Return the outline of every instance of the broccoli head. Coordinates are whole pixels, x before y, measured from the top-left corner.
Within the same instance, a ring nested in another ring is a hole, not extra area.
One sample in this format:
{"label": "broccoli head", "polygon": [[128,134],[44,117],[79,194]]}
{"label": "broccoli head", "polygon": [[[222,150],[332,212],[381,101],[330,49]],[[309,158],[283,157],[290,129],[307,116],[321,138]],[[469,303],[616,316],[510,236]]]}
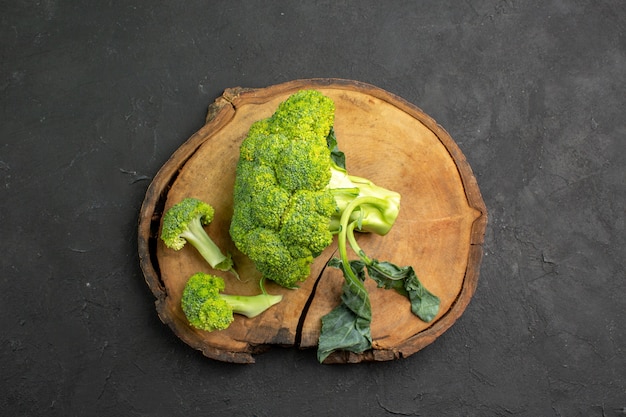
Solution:
{"label": "broccoli head", "polygon": [[225,288],[225,283],[222,278],[209,274],[200,272],[193,275],[189,278],[184,288],[181,300],[181,307],[190,324],[196,328],[207,331],[223,330],[229,327],[234,320],[234,314],[240,314],[250,318],[255,317],[282,300],[282,295],[273,295],[264,293],[252,296],[233,295],[221,293]]}
{"label": "broccoli head", "polygon": [[311,262],[332,243],[334,234],[339,232],[341,214],[351,201],[360,196],[380,197],[379,204],[373,204],[374,199],[353,212],[352,219],[359,219],[360,231],[384,234],[388,232],[398,215],[400,198],[399,194],[377,186],[366,179],[349,175],[343,166],[334,160],[338,153],[333,128],[335,107],[333,101],[316,90],[301,90],[282,102],[272,117],[254,122],[240,148],[240,155],[236,170],[234,193],[234,212],[230,227],[230,234],[237,248],[249,257],[264,276],[285,287],[294,287],[309,276]]}
{"label": "broccoli head", "polygon": [[285,287],[294,287],[310,274],[310,264],[315,257],[332,242],[333,235],[329,227],[329,217],[338,210],[331,193],[326,187],[331,179],[331,161],[326,139],[334,121],[334,102],[315,90],[305,90],[293,95],[280,105],[272,117],[254,123],[241,146],[234,191],[234,212],[230,228],[230,234],[237,248],[252,259],[259,271],[266,277]]}
{"label": "broccoli head", "polygon": [[205,260],[210,264],[212,268],[223,271],[228,271],[238,276],[233,267],[233,262],[230,256],[226,256],[209,236],[203,226],[210,224],[214,217],[214,208],[207,203],[195,198],[185,198],[180,202],[171,207],[163,216],[163,223],[161,233],[161,238],[167,247],[175,250],[179,250],[183,248],[187,242],[194,246]]}

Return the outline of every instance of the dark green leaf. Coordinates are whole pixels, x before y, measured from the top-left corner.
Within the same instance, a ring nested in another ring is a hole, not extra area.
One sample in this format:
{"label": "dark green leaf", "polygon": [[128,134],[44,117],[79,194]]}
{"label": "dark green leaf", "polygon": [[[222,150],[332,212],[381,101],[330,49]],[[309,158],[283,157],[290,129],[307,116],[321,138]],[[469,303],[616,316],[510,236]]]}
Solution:
{"label": "dark green leaf", "polygon": [[[368,293],[363,285],[358,285],[347,278],[343,288],[342,303],[328,314],[322,318],[322,326],[318,344],[318,350],[317,354],[319,362],[323,362],[331,353],[337,350],[344,350],[359,353],[371,348],[371,334],[370,330],[371,316],[371,306]],[[351,261],[349,266],[361,282],[365,279],[364,262],[358,261]],[[334,258],[329,261],[328,265],[345,271],[343,261]]]}
{"label": "dark green leaf", "polygon": [[337,268],[343,270],[342,262],[341,259],[337,258],[332,258],[328,261],[327,266]]}
{"label": "dark green leaf", "polygon": [[331,158],[336,165],[342,169],[346,169],[346,158],[344,153],[339,150],[338,143],[336,138],[335,133],[332,127],[327,137],[327,145],[331,152]]}
{"label": "dark green leaf", "polygon": [[412,312],[421,319],[426,322],[432,321],[438,313],[440,305],[440,301],[438,297],[428,291],[420,282],[412,266],[399,267],[389,262],[380,262],[376,260],[372,260],[367,266],[367,270],[370,277],[377,282],[378,286],[388,289],[393,289],[405,296],[410,300]]}
{"label": "dark green leaf", "polygon": [[421,283],[414,272],[405,282],[405,288],[408,293],[411,304],[411,309],[414,314],[426,322],[432,321],[438,313],[440,306],[440,299],[425,288]]}
{"label": "dark green leaf", "polygon": [[[349,266],[360,282],[356,283],[347,278],[343,286],[342,303],[350,309],[359,317],[365,318],[366,320],[371,321],[371,306],[368,293],[363,284],[366,277],[365,272],[365,263],[360,260],[354,260],[349,262]],[[346,273],[343,262],[340,259],[334,258],[329,261],[328,265],[332,267],[338,268],[344,271],[344,277]]]}
{"label": "dark green leaf", "polygon": [[412,267],[399,267],[389,262],[380,262],[376,260],[373,260],[367,267],[368,275],[377,283],[378,287],[382,287],[386,289],[393,289],[405,295],[407,295],[404,290],[404,283],[407,276],[411,274]]}
{"label": "dark green leaf", "polygon": [[341,304],[322,318],[322,327],[319,339],[317,353],[318,361],[322,362],[333,352],[339,350],[345,350],[357,353],[363,352],[371,347],[371,343],[370,322],[359,317],[349,308],[345,304]]}

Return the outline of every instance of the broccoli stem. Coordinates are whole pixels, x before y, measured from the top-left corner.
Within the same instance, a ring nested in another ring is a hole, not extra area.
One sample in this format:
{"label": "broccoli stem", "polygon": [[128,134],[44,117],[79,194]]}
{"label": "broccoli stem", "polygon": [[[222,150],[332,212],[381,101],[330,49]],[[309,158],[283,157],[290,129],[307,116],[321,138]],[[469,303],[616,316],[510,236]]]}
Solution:
{"label": "broccoli stem", "polygon": [[343,211],[340,222],[340,230],[338,234],[339,259],[333,259],[328,263],[334,267],[342,268],[344,275],[344,282],[341,299],[342,303],[322,318],[322,327],[318,343],[318,359],[321,363],[333,352],[337,350],[346,350],[359,353],[371,348],[372,344],[370,326],[372,318],[372,313],[369,295],[363,281],[365,276],[354,269],[353,263],[349,260],[347,251],[348,241],[348,236],[352,235],[355,227],[359,224],[359,220],[351,220],[352,213],[359,208],[360,204],[367,201],[372,202],[371,197],[355,198]]}
{"label": "broccoli stem", "polygon": [[357,242],[354,233],[355,226],[356,228],[358,224],[357,220],[348,225],[347,240],[353,250],[366,265],[372,265],[373,263],[372,259],[368,257],[364,251],[360,247]]}
{"label": "broccoli stem", "polygon": [[346,208],[343,212],[340,221],[340,230],[338,236],[338,247],[339,253],[343,266],[345,280],[351,292],[358,295],[364,302],[363,307],[364,311],[371,311],[371,306],[369,300],[369,296],[363,282],[355,273],[351,266],[347,250],[348,243],[352,244],[352,242],[356,243],[353,232],[355,228],[360,227],[360,219],[352,220],[352,216],[356,210],[360,210],[364,204],[375,205],[384,201],[374,197],[360,197],[353,200]]}
{"label": "broccoli stem", "polygon": [[201,255],[214,269],[231,272],[238,278],[239,278],[238,274],[233,267],[233,263],[231,258],[224,255],[220,249],[208,235],[205,230],[201,222],[200,215],[189,222],[187,230],[180,234],[184,238],[193,246],[194,246]]}
{"label": "broccoli stem", "polygon": [[220,294],[220,297],[226,301],[231,307],[234,313],[243,315],[250,318],[257,316],[272,306],[278,303],[282,300],[282,295],[273,295],[265,293],[252,296],[235,295],[225,294]]}
{"label": "broccoli stem", "polygon": [[[351,265],[347,250],[349,244],[365,264],[371,264],[372,262],[365,254],[358,245],[354,236],[354,230],[361,228],[366,219],[360,218],[363,214],[367,215],[370,212],[363,207],[382,213],[388,208],[389,204],[387,200],[376,197],[367,196],[365,197],[359,197],[350,202],[343,212],[341,217],[338,236],[338,249],[343,268],[345,281],[352,293],[357,295],[364,302],[360,310],[363,317],[371,316],[371,307],[367,291],[363,282],[355,273]],[[374,216],[378,221],[381,216]],[[356,219],[352,218],[357,214]]]}
{"label": "broccoli stem", "polygon": [[[341,230],[342,216],[346,211],[350,212],[350,221],[360,219],[359,232],[371,232],[382,236],[388,233],[394,224],[400,209],[400,194],[377,185],[368,179],[347,174],[345,170],[333,164],[331,171],[332,175],[329,188],[338,206],[338,214],[331,217],[330,228],[331,232],[337,233]],[[354,201],[366,197],[372,197],[376,199],[365,201],[361,200],[359,204],[349,207]]]}

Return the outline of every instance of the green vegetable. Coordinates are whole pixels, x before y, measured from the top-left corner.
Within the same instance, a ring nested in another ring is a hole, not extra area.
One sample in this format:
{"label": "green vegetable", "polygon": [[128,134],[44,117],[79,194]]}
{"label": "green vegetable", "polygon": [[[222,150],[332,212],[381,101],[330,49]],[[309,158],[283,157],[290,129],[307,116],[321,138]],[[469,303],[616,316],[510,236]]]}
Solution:
{"label": "green vegetable", "polygon": [[[317,358],[321,361],[337,349],[361,352],[371,347],[370,325],[372,314],[369,296],[363,283],[367,273],[381,287],[394,289],[410,299],[413,312],[425,321],[432,320],[438,312],[440,300],[421,285],[412,267],[402,267],[368,258],[355,242],[354,231],[386,235],[394,224],[399,213],[401,197],[398,193],[376,185],[367,179],[349,174],[345,167],[345,156],[339,149],[334,131],[334,102],[316,90],[303,90],[294,94],[281,104],[271,117],[255,122],[241,145],[234,190],[234,211],[229,232],[237,248],[251,259],[264,277],[291,289],[309,276],[311,263],[332,241],[337,234],[340,259],[332,259],[328,265],[343,269],[345,279],[341,305],[323,318]],[[349,245],[358,256],[359,260],[350,260],[347,251]]]}
{"label": "green vegetable", "polygon": [[188,241],[214,269],[230,272],[239,277],[233,266],[232,258],[223,254],[219,248],[206,232],[203,227],[211,223],[214,217],[214,208],[208,204],[196,198],[186,198],[170,208],[163,217],[163,222],[161,234],[161,238],[167,247],[176,250],[181,250]]}
{"label": "green vegetable", "polygon": [[282,300],[282,295],[275,295],[267,294],[261,283],[262,293],[254,296],[230,295],[221,293],[225,288],[225,283],[222,278],[209,274],[200,272],[191,276],[185,286],[181,300],[181,307],[190,324],[199,329],[209,331],[222,330],[228,328],[234,319],[233,314],[240,314],[250,318],[255,317]]}
{"label": "green vegetable", "polygon": [[291,289],[309,276],[311,263],[333,241],[333,237],[339,230],[339,219],[343,210],[354,199],[363,195],[372,195],[386,200],[386,207],[363,206],[360,216],[367,219],[363,224],[363,231],[385,234],[391,228],[399,211],[400,194],[375,185],[366,179],[350,175],[334,161],[342,156],[336,149],[331,153],[328,146],[337,146],[332,128],[334,121],[334,101],[314,90],[303,90],[291,96],[279,106],[274,115],[253,124],[241,146],[234,189],[234,211],[230,227],[230,234],[237,248],[251,259],[263,276]]}

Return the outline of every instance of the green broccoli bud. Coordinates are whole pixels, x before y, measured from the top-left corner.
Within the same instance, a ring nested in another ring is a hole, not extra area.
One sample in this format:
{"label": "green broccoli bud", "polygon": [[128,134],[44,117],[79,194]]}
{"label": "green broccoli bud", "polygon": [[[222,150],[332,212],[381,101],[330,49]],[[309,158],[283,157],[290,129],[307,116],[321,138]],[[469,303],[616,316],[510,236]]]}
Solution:
{"label": "green broccoli bud", "polygon": [[257,316],[282,300],[282,295],[275,295],[267,294],[261,284],[262,293],[254,296],[233,295],[221,293],[225,288],[225,283],[222,278],[209,274],[200,272],[191,276],[185,285],[181,300],[181,307],[189,323],[196,328],[207,331],[223,330],[229,327],[234,320],[234,314],[239,314],[251,318]]}
{"label": "green broccoli bud", "polygon": [[212,268],[223,271],[228,271],[239,277],[234,268],[231,256],[226,256],[209,236],[203,227],[211,223],[214,217],[214,208],[208,204],[196,198],[186,198],[172,207],[164,214],[161,234],[161,238],[167,247],[176,250],[182,249],[188,241],[209,264]]}

